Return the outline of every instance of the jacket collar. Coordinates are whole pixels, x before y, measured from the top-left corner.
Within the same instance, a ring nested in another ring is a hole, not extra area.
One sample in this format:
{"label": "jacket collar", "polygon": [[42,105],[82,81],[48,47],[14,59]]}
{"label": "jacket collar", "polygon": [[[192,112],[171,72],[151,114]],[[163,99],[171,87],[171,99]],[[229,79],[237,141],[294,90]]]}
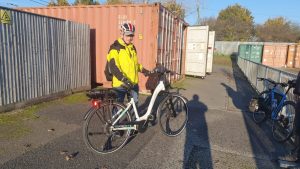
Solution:
{"label": "jacket collar", "polygon": [[122,38],[118,38],[118,43],[125,47],[132,47],[132,44],[126,45],[126,44],[123,40]]}

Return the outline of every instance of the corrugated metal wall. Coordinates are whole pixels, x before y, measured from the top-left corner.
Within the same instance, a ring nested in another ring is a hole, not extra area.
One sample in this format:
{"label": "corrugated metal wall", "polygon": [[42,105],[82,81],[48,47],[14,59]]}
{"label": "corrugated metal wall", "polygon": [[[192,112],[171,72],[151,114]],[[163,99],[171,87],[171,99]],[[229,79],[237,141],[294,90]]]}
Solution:
{"label": "corrugated metal wall", "polygon": [[[164,65],[167,68],[178,73],[184,73],[182,69],[182,64],[184,64],[183,60],[181,59],[184,57],[183,52],[183,47],[185,39],[184,40],[184,35],[185,29],[187,25],[181,20],[177,19],[175,15],[174,15],[165,8],[161,6],[160,5],[159,20],[158,36],[157,59],[157,63]],[[175,76],[169,76],[169,80],[171,81],[175,81],[181,78],[177,75],[173,75]]]}
{"label": "corrugated metal wall", "polygon": [[82,88],[90,88],[90,77],[89,34],[90,30],[88,25],[80,24],[58,19],[51,18],[5,8],[0,8],[10,14],[11,18],[10,24],[0,24],[0,106],[21,102],[28,101],[32,99],[42,97],[60,92]]}

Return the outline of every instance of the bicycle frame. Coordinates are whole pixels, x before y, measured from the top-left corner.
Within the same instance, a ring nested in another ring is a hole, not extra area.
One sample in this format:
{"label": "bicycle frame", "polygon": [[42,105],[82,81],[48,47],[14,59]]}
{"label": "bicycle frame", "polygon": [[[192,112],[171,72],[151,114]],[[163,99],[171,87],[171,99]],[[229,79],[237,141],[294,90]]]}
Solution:
{"label": "bicycle frame", "polygon": [[[282,98],[279,103],[278,102],[275,108],[272,107],[272,111],[271,116],[272,120],[277,120],[277,118],[278,114],[287,98],[286,96],[286,92],[285,94],[281,93],[277,93],[281,96],[282,96]],[[275,100],[275,86],[272,90],[271,88],[271,103],[272,105],[274,98]]]}
{"label": "bicycle frame", "polygon": [[122,111],[123,110],[119,110],[114,116],[113,114],[112,120],[116,115],[120,115],[116,120],[112,122],[112,129],[115,130],[125,130],[132,129],[136,130],[137,128],[137,127],[134,123],[133,125],[129,124],[121,125],[116,125],[116,124],[125,114],[132,106],[133,108],[134,114],[136,118],[135,122],[138,122],[143,121],[148,119],[148,117],[151,113],[156,99],[158,95],[161,91],[165,91],[165,86],[163,81],[161,80],[160,80],[158,85],[157,85],[151,98],[150,103],[147,110],[146,114],[140,117],[138,114],[137,108],[133,98],[131,98],[129,103],[127,103],[126,108]]}
{"label": "bicycle frame", "polygon": [[[271,119],[274,120],[279,120],[277,119],[278,115],[278,114],[282,108],[283,105],[287,99],[287,95],[289,91],[291,88],[290,86],[287,91],[284,93],[276,93],[281,95],[279,96],[282,96],[282,98],[278,104],[277,104],[275,108],[272,107]],[[273,104],[273,100],[275,99],[275,90],[277,85],[275,85],[271,90],[269,94],[271,95],[271,104]]]}

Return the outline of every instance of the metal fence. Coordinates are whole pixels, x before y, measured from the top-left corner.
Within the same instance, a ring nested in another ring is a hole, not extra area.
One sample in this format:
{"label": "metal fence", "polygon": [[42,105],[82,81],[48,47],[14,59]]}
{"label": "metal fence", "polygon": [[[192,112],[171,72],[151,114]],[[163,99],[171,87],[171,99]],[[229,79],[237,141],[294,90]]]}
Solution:
{"label": "metal fence", "polygon": [[90,30],[88,25],[80,24],[72,22],[19,11],[0,7],[1,13],[6,13],[6,23],[0,23],[0,111],[2,106],[27,101],[61,92],[74,90],[82,88],[90,88],[90,58],[89,54],[90,48]]}
{"label": "metal fence", "polygon": [[[268,78],[273,80],[277,82],[286,82],[289,80],[296,79],[298,75],[283,71],[273,68],[257,63],[238,57],[238,61],[237,62],[240,68],[251,84],[258,92],[262,92],[268,88],[270,84],[267,84],[262,81],[258,81],[256,77]],[[297,98],[293,95],[292,90],[289,92],[288,99],[290,100],[294,100]],[[282,91],[285,89],[279,88],[277,89]]]}

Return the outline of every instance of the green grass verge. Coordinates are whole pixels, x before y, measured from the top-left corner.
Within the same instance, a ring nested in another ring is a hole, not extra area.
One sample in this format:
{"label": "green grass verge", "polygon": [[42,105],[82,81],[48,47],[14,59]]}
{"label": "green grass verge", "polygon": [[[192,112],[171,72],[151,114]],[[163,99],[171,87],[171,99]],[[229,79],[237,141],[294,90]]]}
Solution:
{"label": "green grass verge", "polygon": [[87,97],[85,92],[79,92],[81,93],[76,93],[63,98],[56,101],[63,103],[64,104],[73,104],[86,102],[88,99],[88,97]]}
{"label": "green grass verge", "polygon": [[0,139],[14,139],[19,138],[31,132],[30,128],[26,126],[25,121],[38,119],[39,117],[37,114],[38,111],[49,106],[57,104],[70,104],[83,103],[87,101],[88,99],[85,94],[85,92],[80,92],[82,93],[77,93],[67,96],[63,98],[48,102],[41,103],[33,106],[27,107],[23,109],[17,110],[10,112],[0,114]]}
{"label": "green grass verge", "polygon": [[218,53],[215,53],[214,56],[213,60],[213,64],[222,65],[228,66],[232,66],[232,60],[231,56]]}
{"label": "green grass verge", "polygon": [[[185,86],[185,79],[181,79],[183,80],[180,80],[172,84],[171,86],[175,88],[184,88]],[[186,78],[187,78],[187,77],[186,76]]]}
{"label": "green grass verge", "polygon": [[31,129],[27,127],[24,123],[27,120],[31,120],[39,118],[40,117],[36,115],[36,112],[43,106],[41,105],[35,105],[21,110],[17,110],[7,113],[0,114],[0,139],[11,139],[18,138],[28,133],[30,133]]}

